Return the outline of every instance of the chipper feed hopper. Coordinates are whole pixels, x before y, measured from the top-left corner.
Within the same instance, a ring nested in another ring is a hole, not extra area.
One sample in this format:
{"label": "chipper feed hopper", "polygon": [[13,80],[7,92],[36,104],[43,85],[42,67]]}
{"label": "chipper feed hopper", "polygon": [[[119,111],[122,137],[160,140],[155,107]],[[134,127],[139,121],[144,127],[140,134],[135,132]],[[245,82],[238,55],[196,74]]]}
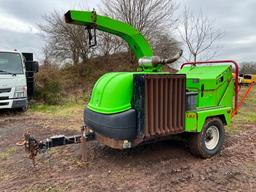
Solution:
{"label": "chipper feed hopper", "polygon": [[[47,148],[66,144],[82,142],[81,146],[85,146],[88,141],[95,140],[112,148],[121,149],[125,149],[153,141],[167,139],[173,135],[185,133],[190,136],[190,146],[192,153],[200,156],[204,158],[210,157],[219,152],[224,142],[224,126],[230,125],[232,113],[234,111],[233,102],[237,106],[238,78],[238,69],[237,64],[233,61],[218,61],[191,63],[184,63],[182,67],[176,74],[172,74],[162,71],[162,66],[176,61],[181,55],[181,53],[170,59],[161,59],[153,55],[152,49],[149,43],[138,31],[128,24],[103,16],[97,15],[95,11],[91,12],[83,11],[68,11],[65,15],[66,23],[85,26],[89,33],[90,46],[97,44],[96,37],[96,29],[119,36],[126,41],[139,61],[138,71],[134,72],[113,72],[103,75],[96,83],[91,94],[90,100],[84,112],[84,119],[85,127],[82,131],[82,135],[72,137],[58,136],[39,142],[39,149]],[[235,83],[232,77],[232,64],[236,65],[236,78]],[[210,63],[212,65],[199,65],[199,64]],[[223,65],[215,65],[221,63]]]}

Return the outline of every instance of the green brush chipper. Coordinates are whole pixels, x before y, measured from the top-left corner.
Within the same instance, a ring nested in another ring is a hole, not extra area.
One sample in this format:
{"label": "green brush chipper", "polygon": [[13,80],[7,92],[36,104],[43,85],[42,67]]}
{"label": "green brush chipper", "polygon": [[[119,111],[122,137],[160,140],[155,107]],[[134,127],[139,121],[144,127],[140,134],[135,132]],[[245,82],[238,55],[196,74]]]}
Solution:
{"label": "green brush chipper", "polygon": [[[61,135],[39,142],[27,133],[25,145],[31,153],[32,160],[37,152],[49,148],[67,144],[77,143],[81,143],[81,149],[83,159],[86,159],[86,153],[87,143],[92,140],[96,140],[105,145],[117,149],[126,149],[131,148],[158,140],[167,139],[174,135],[185,133],[190,136],[190,142],[189,146],[192,153],[203,158],[208,158],[218,153],[221,149],[223,145],[225,137],[224,126],[230,125],[233,113],[237,107],[238,95],[238,66],[236,62],[228,60],[226,61],[213,61],[190,63],[183,64],[181,68],[176,74],[172,74],[162,71],[162,66],[166,64],[170,64],[179,59],[182,53],[178,53],[174,58],[166,59],[162,59],[153,55],[152,48],[146,39],[134,28],[126,23],[104,16],[97,15],[95,11],[91,12],[83,11],[68,11],[65,15],[65,19],[66,23],[81,25],[85,27],[89,34],[90,47],[97,45],[96,29],[119,36],[126,41],[135,54],[139,62],[139,66],[137,72],[113,72],[103,75],[95,84],[88,104],[84,111],[84,120],[85,126],[83,126],[81,135],[68,137]],[[233,81],[232,74],[232,64],[234,64],[236,69],[236,77]],[[210,65],[200,65],[202,64],[212,64]]]}

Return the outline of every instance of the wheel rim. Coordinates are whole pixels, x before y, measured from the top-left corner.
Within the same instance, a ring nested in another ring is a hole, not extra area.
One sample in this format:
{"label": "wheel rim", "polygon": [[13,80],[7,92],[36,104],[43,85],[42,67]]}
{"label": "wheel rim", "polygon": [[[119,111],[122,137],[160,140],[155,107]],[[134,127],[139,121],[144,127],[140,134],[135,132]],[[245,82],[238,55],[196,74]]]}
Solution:
{"label": "wheel rim", "polygon": [[208,128],[205,135],[205,145],[208,150],[213,150],[218,145],[219,141],[219,130],[216,126],[212,126]]}

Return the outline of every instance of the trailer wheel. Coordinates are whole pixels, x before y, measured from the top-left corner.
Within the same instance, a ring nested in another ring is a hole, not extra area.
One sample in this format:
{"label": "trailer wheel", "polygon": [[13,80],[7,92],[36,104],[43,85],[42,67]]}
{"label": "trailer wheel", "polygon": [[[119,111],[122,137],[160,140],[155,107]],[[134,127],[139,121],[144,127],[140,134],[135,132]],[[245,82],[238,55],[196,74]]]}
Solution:
{"label": "trailer wheel", "polygon": [[191,153],[197,156],[199,156],[203,158],[207,158],[211,157],[220,152],[221,149],[224,143],[225,138],[225,134],[224,127],[222,121],[218,118],[210,118],[206,120],[206,121],[201,132],[202,133],[196,133],[192,135],[191,134],[190,147]]}

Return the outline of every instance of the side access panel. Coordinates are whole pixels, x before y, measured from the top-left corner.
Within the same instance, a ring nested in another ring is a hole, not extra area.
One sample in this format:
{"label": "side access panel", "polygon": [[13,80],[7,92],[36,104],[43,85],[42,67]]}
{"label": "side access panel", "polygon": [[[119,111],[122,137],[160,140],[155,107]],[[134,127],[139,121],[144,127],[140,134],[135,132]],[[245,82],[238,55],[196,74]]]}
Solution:
{"label": "side access panel", "polygon": [[185,132],[201,132],[202,130],[202,128],[207,118],[216,117],[220,117],[222,121],[226,121],[224,122],[226,125],[230,125],[231,121],[231,116],[232,108],[230,107],[221,107],[217,108],[206,108],[195,111],[190,111],[186,112],[185,127]]}
{"label": "side access panel", "polygon": [[199,110],[197,111],[198,117],[198,127],[197,131],[200,132],[202,131],[202,128],[207,118],[215,117],[220,116],[218,117],[223,117],[224,115],[224,119],[221,120],[225,120],[226,125],[230,125],[231,121],[231,117],[232,109],[231,107],[222,107],[220,108],[214,108],[206,110]]}
{"label": "side access panel", "polygon": [[133,107],[137,112],[137,125],[138,137],[146,140],[155,138],[184,132],[185,124],[185,116],[186,94],[186,76],[182,74],[183,75],[171,74],[166,74],[156,75],[153,74],[149,75],[134,75],[134,94],[132,103]]}

